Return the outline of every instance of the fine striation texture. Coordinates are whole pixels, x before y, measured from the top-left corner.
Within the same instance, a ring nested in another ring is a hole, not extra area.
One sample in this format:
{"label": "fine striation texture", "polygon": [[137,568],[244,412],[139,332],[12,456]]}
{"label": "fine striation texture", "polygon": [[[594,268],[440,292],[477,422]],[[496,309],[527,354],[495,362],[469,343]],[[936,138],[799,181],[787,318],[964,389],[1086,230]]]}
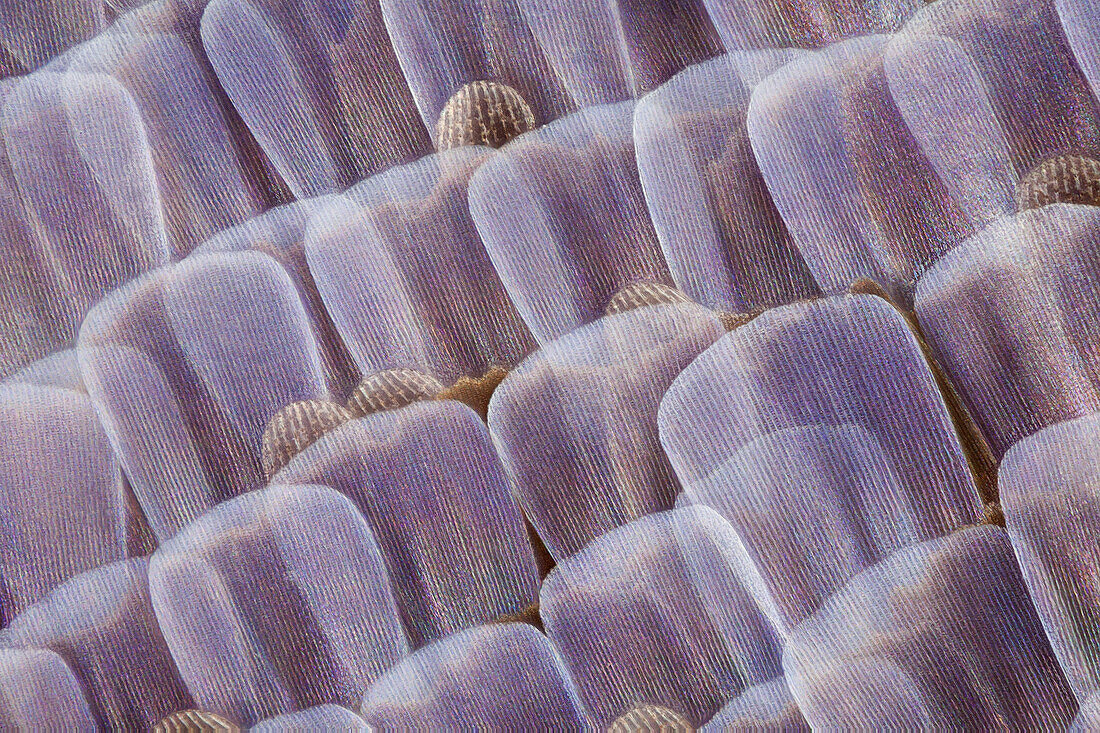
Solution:
{"label": "fine striation texture", "polygon": [[1035,605],[1067,678],[1079,701],[1100,692],[1100,649],[1097,645],[1096,629],[1100,616],[1100,601],[1096,581],[1100,558],[1095,538],[1100,515],[1100,416],[1095,415],[1053,425],[1015,444],[1004,456],[999,475],[1001,498],[1007,529]]}
{"label": "fine striation texture", "polygon": [[350,500],[326,488],[314,486],[276,486],[228,501],[201,517],[158,549],[150,564],[150,587],[156,615],[182,676],[201,707],[248,726],[264,718],[327,703],[356,706],[370,682],[409,651],[381,554],[367,524]]}
{"label": "fine striation texture", "polygon": [[532,552],[519,512],[508,490],[507,481],[483,421],[470,409],[452,400],[415,403],[399,410],[376,413],[347,423],[308,448],[273,479],[276,484],[322,484],[345,494],[359,507],[377,537],[409,637],[415,647],[457,630],[523,611],[536,600],[538,578]]}
{"label": "fine striation texture", "polygon": [[561,659],[548,639],[529,625],[510,623],[482,626],[461,631],[431,643],[400,662],[368,688],[361,711],[368,724],[379,730],[480,730],[585,731],[586,721],[581,703]]}
{"label": "fine striation texture", "polygon": [[355,186],[312,217],[306,237],[306,257],[326,307],[363,376],[383,370],[408,367],[429,373],[448,385],[465,376],[479,378],[495,367],[510,368],[534,348],[534,340],[508,297],[469,215],[467,200],[467,182],[490,153],[485,147],[470,147],[429,156],[409,165],[395,167]]}
{"label": "fine striation texture", "polygon": [[[902,304],[910,302],[915,281],[921,271],[996,214],[1010,212],[1012,185],[1002,132],[974,101],[950,123],[959,134],[949,140],[957,165],[937,165],[937,133],[909,123],[921,98],[906,74],[924,69],[936,50],[882,36],[869,36],[835,44],[815,53],[801,55],[764,80],[754,89],[748,112],[747,127],[753,149],[776,206],[817,283],[828,294],[843,292],[858,278],[874,279]],[[918,97],[915,104],[894,93],[895,84]],[[969,170],[968,177],[956,177],[954,168]],[[969,87],[958,93],[969,99]]]}
{"label": "fine striation texture", "polygon": [[519,139],[488,160],[470,179],[469,208],[503,285],[536,339],[542,344],[602,315],[610,299],[625,286],[638,282],[673,285],[645,204],[637,167],[632,126],[634,102],[583,109]]}
{"label": "fine striation texture", "polygon": [[88,390],[137,497],[157,537],[163,541],[217,503],[262,486],[264,479],[261,466],[262,436],[274,414],[292,401],[330,399],[320,358],[307,313],[289,276],[274,260],[257,252],[199,255],[141,278],[109,296],[90,313],[80,334],[79,355]]}
{"label": "fine striation texture", "polygon": [[493,82],[477,81],[465,85],[458,89],[444,107],[436,124],[437,148],[441,151],[471,145],[478,145],[497,149],[517,136],[536,128],[536,121],[534,115],[520,93],[508,86]]}
{"label": "fine striation texture", "polygon": [[693,303],[650,307],[604,318],[580,328],[540,349],[509,374],[497,389],[490,404],[489,426],[517,498],[553,557],[560,560],[582,549],[597,536],[649,513],[671,509],[680,487],[658,441],[657,418],[659,401],[678,373],[725,332],[715,313]]}
{"label": "fine striation texture", "polygon": [[1058,203],[1082,204],[1095,206],[1100,205],[1100,162],[1094,158],[1077,155],[1063,155],[1048,159],[1040,163],[1020,179],[1016,189],[1017,208],[1021,211]]}
{"label": "fine striation texture", "polygon": [[284,733],[288,731],[338,731],[342,733],[367,733],[371,730],[359,716],[347,709],[336,705],[321,705],[294,713],[290,713],[265,720],[250,728],[250,733]]}
{"label": "fine striation texture", "polygon": [[939,363],[943,366],[998,458],[1016,441],[1057,422],[1100,411],[1100,256],[1096,253],[1100,235],[1100,208],[1059,203],[1000,219],[936,264],[919,282],[915,309]]}
{"label": "fine striation texture", "polygon": [[945,405],[914,336],[899,313],[881,299],[868,296],[844,296],[772,310],[722,338],[682,372],[662,400],[659,419],[661,441],[684,488],[682,502],[707,504],[730,521],[738,536],[738,569],[754,596],[785,635],[857,573],[897,549],[977,522],[982,515],[980,497]]}
{"label": "fine striation texture", "polygon": [[655,228],[675,283],[690,297],[713,308],[739,313],[820,294],[771,198],[750,147],[746,121],[750,93],[757,83],[797,55],[789,51],[752,51],[723,56],[685,70],[641,100],[635,109],[634,132],[641,181]]}
{"label": "fine striation texture", "polygon": [[363,380],[353,392],[348,401],[348,408],[355,417],[360,417],[378,412],[397,409],[419,401],[434,399],[444,391],[444,386],[432,376],[410,369],[393,369],[374,373]]}
{"label": "fine striation texture", "polygon": [[737,538],[721,518],[706,508],[687,508],[648,516],[603,535],[581,551],[560,562],[545,580],[540,595],[541,614],[550,640],[558,647],[590,715],[601,729],[640,705],[658,705],[686,718],[693,727],[703,724],[746,688],[779,677],[779,643],[774,631],[734,575],[729,560]]}
{"label": "fine striation texture", "polygon": [[146,558],[111,563],[72,578],[16,618],[9,627],[0,632],[0,647],[52,650],[65,659],[83,690],[98,730],[147,730],[172,712],[195,707],[180,676],[156,621],[149,593]]}
{"label": "fine striation texture", "polygon": [[76,676],[60,655],[44,649],[23,650],[5,649],[0,651],[0,724],[6,730],[47,730],[92,731],[96,729],[96,722]]}
{"label": "fine striation texture", "polygon": [[265,476],[269,480],[293,458],[326,433],[352,419],[353,415],[348,409],[335,403],[317,400],[307,400],[288,404],[273,416],[262,437],[261,461]]}
{"label": "fine striation texture", "polygon": [[984,525],[908,548],[859,575],[792,634],[784,650],[783,664],[790,688],[808,722],[816,729],[937,730],[962,727],[968,729],[1066,729],[1078,707],[1057,663],[1026,591],[1004,529]]}
{"label": "fine striation texture", "polygon": [[756,48],[821,47],[850,37],[894,32],[928,0],[848,0],[841,2],[825,0],[703,0],[726,49],[731,51]]}
{"label": "fine striation texture", "polygon": [[297,198],[335,192],[373,173],[427,151],[430,147],[426,126],[418,120],[415,105],[390,43],[378,1],[321,0],[287,3],[280,0],[214,0],[206,7],[201,26],[202,43],[223,88],[280,176]]}
{"label": "fine striation texture", "polygon": [[127,536],[121,472],[117,460],[87,396],[67,389],[21,384],[0,384],[0,516],[4,537],[0,545],[0,622],[4,622],[74,575],[126,556]]}

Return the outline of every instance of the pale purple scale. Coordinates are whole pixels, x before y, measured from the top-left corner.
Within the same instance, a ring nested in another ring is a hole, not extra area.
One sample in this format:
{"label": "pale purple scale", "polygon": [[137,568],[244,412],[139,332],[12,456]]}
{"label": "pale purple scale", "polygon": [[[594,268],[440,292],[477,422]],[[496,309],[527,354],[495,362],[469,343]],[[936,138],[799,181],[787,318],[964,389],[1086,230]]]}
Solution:
{"label": "pale purple scale", "polygon": [[704,0],[586,0],[594,4],[605,3],[611,7],[621,26],[625,52],[636,97],[640,96],[663,83],[683,69],[719,54],[723,50],[722,42],[704,7]]}
{"label": "pale purple scale", "polygon": [[746,124],[749,96],[755,84],[797,55],[787,50],[732,53],[687,69],[639,101],[635,111],[634,132],[640,176],[650,214],[675,284],[688,296],[711,307],[737,313],[811,297],[820,293],[772,200],[751,149]]}
{"label": "pale purple scale", "polygon": [[1100,620],[1100,596],[1097,591],[1100,574],[1100,556],[1095,539],[1097,522],[1100,518],[1100,416],[1093,415],[1051,426],[1015,444],[1005,455],[999,471],[1000,500],[1004,510],[1007,529],[1037,610],[1068,680],[1080,701],[1100,692],[1100,649],[1095,631]]}
{"label": "pale purple scale", "polygon": [[789,637],[782,660],[789,686],[805,718],[814,729],[1038,729],[1064,730],[1072,720],[1078,706],[1056,661],[1020,576],[1006,532],[998,527],[985,526],[968,529],[903,550],[856,577]]}
{"label": "pale purple scale", "polygon": [[[875,279],[903,304],[909,304],[917,275],[988,219],[988,206],[971,207],[971,195],[958,197],[923,151],[892,95],[884,60],[897,52],[889,36],[870,36],[834,44],[821,51],[800,56],[764,80],[752,92],[747,123],[751,144],[776,206],[819,286],[828,293],[844,292],[856,279]],[[992,170],[979,169],[973,174],[980,187],[1008,190],[1013,181],[1004,179],[1003,166],[994,165]],[[1000,130],[988,124],[980,127],[995,139]]]}
{"label": "pale purple scale", "polygon": [[76,392],[86,393],[79,365],[76,349],[67,349],[52,354],[29,364],[5,379],[4,383],[11,384],[13,383],[62,388]]}
{"label": "pale purple scale", "polygon": [[1100,237],[1100,213],[1093,207],[1058,203],[998,220],[935,265],[921,280],[916,295],[916,310],[933,350],[998,457],[1020,439],[1057,422],[1100,411],[1100,261],[1096,250]]}
{"label": "pale purple scale", "polygon": [[1100,731],[1100,695],[1094,694],[1084,700],[1073,723],[1068,729],[1069,733],[1095,733],[1095,731]]}
{"label": "pale purple scale", "polygon": [[20,274],[4,287],[29,289],[18,301],[27,307],[22,330],[31,340],[46,340],[31,352],[32,358],[49,353],[41,346],[59,348],[73,337],[87,308],[105,293],[137,275],[168,260],[169,251],[152,159],[140,114],[132,98],[118,82],[106,76],[42,73],[21,78],[5,97],[0,129],[6,149],[4,168],[11,172],[9,223],[14,232],[10,267],[27,266],[34,275]]}
{"label": "pale purple scale", "polygon": [[105,73],[119,80],[133,97],[141,113],[153,155],[168,229],[175,254],[184,256],[209,236],[260,213],[264,205],[255,184],[249,180],[219,103],[215,80],[209,75],[199,57],[181,38],[169,33],[140,33],[112,32],[79,47],[71,55],[68,70],[74,73]]}
{"label": "pale purple scale", "polygon": [[335,199],[326,196],[303,200],[277,207],[213,236],[195,250],[195,254],[227,253],[252,251],[262,253],[276,260],[288,273],[304,305],[321,352],[326,376],[336,396],[343,400],[358,382],[357,370],[323,303],[322,294],[308,263],[306,230],[311,218],[328,207]]}
{"label": "pale purple scale", "polygon": [[536,351],[507,376],[494,393],[489,412],[489,427],[519,502],[553,557],[562,560],[605,532],[650,513],[672,508],[680,486],[658,441],[657,420],[659,401],[675,377],[700,353],[726,332],[715,313],[693,303],[635,309],[585,325]]}
{"label": "pale purple scale", "polygon": [[95,35],[107,24],[102,0],[11,0],[0,15],[0,55],[10,58],[9,64],[0,59],[0,68],[15,66],[8,69],[14,73],[21,71],[34,71],[68,48]]}
{"label": "pale purple scale", "polygon": [[[437,120],[450,98],[464,85],[478,81],[492,81],[515,89],[529,106],[538,123],[546,123],[580,107],[582,103],[571,95],[561,78],[569,79],[571,69],[556,68],[553,51],[544,51],[539,42],[537,30],[527,26],[531,19],[522,12],[522,0],[483,0],[467,3],[441,3],[430,0],[380,0],[382,14],[397,56],[424,123],[438,144]],[[584,22],[585,9],[575,8],[578,22]],[[601,97],[599,102],[616,101],[622,96]],[[579,58],[566,63],[583,63]]]}
{"label": "pale purple scale", "polygon": [[566,731],[588,730],[584,710],[559,654],[545,636],[527,624],[511,623],[481,626],[455,633],[432,643],[410,655],[373,683],[362,701],[362,715],[368,724],[379,730],[452,730],[469,729],[492,730]]}
{"label": "pale purple scale", "polygon": [[[69,337],[76,317],[70,297],[58,297],[65,292],[49,258],[47,243],[39,233],[30,210],[19,191],[4,140],[0,133],[0,239],[6,245],[0,249],[0,330],[0,374],[7,375],[31,361],[43,357],[63,344]],[[20,82],[15,79],[0,80],[0,113],[4,108],[5,102]]]}
{"label": "pale purple scale", "polygon": [[759,731],[773,733],[809,733],[810,729],[794,701],[783,676],[769,682],[760,684],[748,689],[724,707],[700,729],[700,733],[725,733],[741,731]]}
{"label": "pale purple scale", "polygon": [[346,497],[319,486],[276,486],[225,502],[195,521],[158,549],[150,563],[149,584],[157,619],[183,679],[199,707],[248,726],[260,719],[330,703],[356,707],[370,682],[409,651],[378,544],[360,513]]}
{"label": "pale purple scale", "polygon": [[157,623],[150,601],[146,559],[133,559],[105,565],[75,577],[23,612],[0,635],[0,646],[54,651],[64,659],[79,682],[99,730],[148,730],[169,713],[195,707],[181,679]]}
{"label": "pale purple scale", "polygon": [[89,732],[97,730],[96,723],[78,680],[61,656],[49,650],[39,649],[30,650],[0,649],[0,726],[8,730],[60,730]]}
{"label": "pale purple scale", "polygon": [[948,193],[975,222],[986,223],[1015,210],[1013,191],[1017,178],[1007,137],[979,69],[960,44],[949,38],[909,34],[896,37],[885,53],[883,66],[890,93],[918,148]]}
{"label": "pale purple scale", "polygon": [[348,0],[292,2],[285,0],[212,0],[204,12],[201,31],[203,44],[222,86],[274,166],[297,198],[337,191],[385,167],[417,156],[431,146],[393,51],[377,0],[354,4]]}
{"label": "pale purple scale", "polygon": [[940,35],[955,40],[978,70],[998,118],[1006,132],[1016,172],[1021,175],[1046,158],[1063,153],[1087,153],[1100,147],[1100,107],[1074,57],[1055,8],[1055,0],[947,0],[928,4],[905,25],[901,35],[912,37]]}
{"label": "pale purple scale", "polygon": [[469,197],[471,213],[494,265],[516,308],[540,343],[544,343],[602,315],[609,301],[621,289],[638,281],[673,285],[645,203],[636,161],[632,125],[634,106],[633,101],[584,109],[519,138],[485,163],[471,178]]}
{"label": "pale purple scale", "polygon": [[691,507],[650,515],[601,536],[575,555],[561,561],[545,580],[540,593],[540,611],[549,637],[559,651],[595,724],[602,729],[637,705],[660,705],[685,717],[693,726],[701,726],[746,689],[779,677],[779,645],[775,632],[735,577],[729,558],[737,539],[730,528],[711,510]]}
{"label": "pale purple scale", "polygon": [[448,385],[463,376],[479,378],[494,367],[510,368],[535,348],[534,341],[504,289],[468,212],[467,182],[489,154],[488,148],[465,147],[433,155],[369,178],[316,212],[306,232],[305,255],[325,305],[363,375],[400,366],[428,371]]}
{"label": "pale purple scale", "polygon": [[256,251],[195,256],[139,279],[108,297],[89,314],[80,335],[79,358],[87,387],[134,490],[157,537],[163,541],[213,505],[263,485],[260,462],[261,436],[273,414],[291,402],[329,397],[322,364],[308,316],[289,275],[274,260]]}
{"label": "pale purple scale", "polygon": [[483,421],[471,409],[454,401],[416,403],[397,410],[378,413],[344,424],[309,446],[272,479],[275,484],[319,484],[336,489],[352,499],[365,515],[382,549],[405,625],[415,647],[451,632],[526,610],[536,599],[538,578],[533,555],[519,511],[509,493],[508,483]]}
{"label": "pale purple scale", "polygon": [[[661,442],[687,494],[715,504],[720,512],[738,506],[764,513],[785,494],[812,515],[851,532],[848,522],[867,522],[862,531],[887,543],[901,541],[914,530],[924,538],[976,521],[981,513],[978,493],[944,401],[915,338],[902,316],[882,299],[871,296],[843,296],[771,310],[722,338],[681,373],[663,398],[659,418]],[[823,504],[816,506],[816,492],[783,475],[768,476],[774,464],[788,463],[809,481],[821,486]],[[863,502],[881,506],[884,515],[896,509],[899,518],[861,516]]]}
{"label": "pale purple scale", "polygon": [[337,705],[327,704],[263,720],[249,729],[252,733],[283,733],[287,731],[336,731],[356,733],[368,733],[370,729],[362,718],[346,708]]}
{"label": "pale purple scale", "polygon": [[1100,7],[1089,0],[1055,0],[1054,4],[1062,26],[1062,30],[1075,59],[1084,76],[1088,81],[1094,96],[1100,95],[1100,27]]}
{"label": "pale purple scale", "polygon": [[725,46],[730,51],[755,48],[783,48],[788,47],[815,48],[856,36],[894,32],[923,4],[922,0],[792,0],[781,2],[770,0],[702,0]]}
{"label": "pale purple scale", "polygon": [[5,529],[5,541],[0,544],[0,619],[8,619],[72,576],[126,556],[127,543],[122,481],[119,465],[87,396],[67,389],[23,384],[0,384],[0,433],[5,437],[0,447],[0,521]]}

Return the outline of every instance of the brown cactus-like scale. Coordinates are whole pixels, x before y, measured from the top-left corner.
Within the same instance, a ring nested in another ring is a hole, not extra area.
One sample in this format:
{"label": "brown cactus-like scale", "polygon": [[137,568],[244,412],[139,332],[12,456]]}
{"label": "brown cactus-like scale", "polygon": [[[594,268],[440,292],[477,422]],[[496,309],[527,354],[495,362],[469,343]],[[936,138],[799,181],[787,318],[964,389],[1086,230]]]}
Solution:
{"label": "brown cactus-like scale", "polygon": [[444,390],[444,385],[431,375],[412,369],[402,368],[378,372],[365,378],[353,392],[347,403],[348,409],[355,418],[378,412],[397,409],[418,401],[432,399]]}
{"label": "brown cactus-like scale", "polygon": [[693,733],[695,729],[688,720],[678,713],[659,705],[644,704],[637,706],[627,713],[616,719],[609,728],[609,733]]}
{"label": "brown cactus-like scale", "polygon": [[687,303],[691,301],[684,293],[677,289],[660,283],[638,282],[627,286],[618,291],[610,300],[605,309],[606,315],[615,315],[643,307],[666,304]]}
{"label": "brown cactus-like scale", "polygon": [[518,91],[506,85],[489,81],[475,81],[460,88],[446,103],[437,122],[437,148],[441,151],[468,145],[481,145],[498,148],[517,136],[535,128],[536,120],[530,107]]}
{"label": "brown cactus-like scale", "polygon": [[1062,155],[1045,160],[1023,176],[1017,184],[1015,196],[1018,210],[1023,211],[1057,203],[1070,203],[1100,206],[1100,161],[1093,158],[1079,155]]}
{"label": "brown cactus-like scale", "polygon": [[278,412],[271,420],[262,437],[262,464],[268,480],[291,461],[290,460],[326,433],[352,419],[353,415],[343,406],[331,402],[316,400],[308,400],[289,404]]}
{"label": "brown cactus-like scale", "polygon": [[223,717],[212,713],[196,710],[186,710],[173,713],[160,721],[153,729],[154,733],[239,733],[240,728]]}

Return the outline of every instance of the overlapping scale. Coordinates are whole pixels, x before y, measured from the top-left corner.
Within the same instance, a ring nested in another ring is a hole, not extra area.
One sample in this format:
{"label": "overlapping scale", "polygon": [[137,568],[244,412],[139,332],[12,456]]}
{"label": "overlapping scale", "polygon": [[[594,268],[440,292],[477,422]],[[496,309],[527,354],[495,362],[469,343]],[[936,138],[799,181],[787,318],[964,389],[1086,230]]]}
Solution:
{"label": "overlapping scale", "polygon": [[1055,652],[1079,701],[1100,693],[1100,654],[1095,631],[1100,614],[1096,580],[1100,569],[1100,556],[1095,543],[1095,523],[1100,513],[1100,416],[1095,415],[1053,425],[1014,445],[1005,456],[999,472],[1000,495],[1007,526],[1024,577]]}
{"label": "overlapping scale", "polygon": [[265,720],[250,728],[253,733],[282,733],[286,731],[346,731],[367,733],[370,729],[359,716],[347,709],[336,705],[322,705],[294,713],[290,713]]}
{"label": "overlapping scale", "polygon": [[0,59],[0,71],[10,72],[33,71],[70,47],[93,36],[106,25],[103,0],[10,0],[0,18],[0,57],[7,57],[6,62]]}
{"label": "overlapping scale", "polygon": [[113,32],[83,45],[70,54],[69,72],[109,74],[120,81],[132,95],[141,113],[154,159],[167,224],[175,254],[186,254],[211,235],[260,213],[263,203],[254,183],[247,176],[241,154],[235,146],[219,104],[215,80],[209,77],[199,58],[185,42],[173,34]]}
{"label": "overlapping scale", "polygon": [[898,548],[947,533],[981,518],[981,501],[949,414],[916,340],[901,315],[883,300],[870,296],[845,296],[771,310],[720,340],[683,371],[663,399],[659,419],[661,441],[684,487],[683,501],[710,505],[732,523],[740,539],[739,563],[756,597],[786,634],[854,575]]}
{"label": "overlapping scale", "polygon": [[467,627],[523,611],[536,600],[538,575],[520,514],[509,493],[507,481],[483,421],[471,409],[455,401],[421,402],[354,420],[330,432],[293,459],[272,481],[281,484],[317,484],[331,487],[351,498],[365,515],[381,547],[405,624],[414,646]]}
{"label": "overlapping scale", "polygon": [[640,101],[635,111],[634,131],[640,175],[648,206],[674,281],[689,296],[712,307],[738,313],[762,307],[779,305],[820,293],[795,246],[769,194],[752,152],[745,124],[751,90],[763,78],[796,56],[791,51],[756,51],[726,55],[687,69]]}
{"label": "overlapping scale", "polygon": [[[844,292],[858,278],[874,278],[904,305],[910,300],[914,281],[921,271],[995,214],[1012,211],[1012,180],[1004,156],[1003,133],[979,102],[969,98],[977,90],[965,85],[955,94],[968,100],[968,105],[951,110],[950,121],[917,119],[916,136],[907,122],[932,113],[916,111],[896,99],[891,85],[895,66],[906,72],[924,67],[937,49],[877,35],[834,44],[821,51],[798,57],[760,83],[753,92],[746,121],[752,146],[776,205],[817,283],[828,293]],[[920,91],[906,87],[903,93],[920,98]],[[945,127],[950,134],[948,143],[939,138]],[[910,87],[928,79],[904,80]]]}
{"label": "overlapping scale", "polygon": [[648,516],[600,536],[580,552],[560,562],[545,580],[540,594],[542,618],[551,641],[557,646],[596,725],[602,728],[639,705],[659,705],[687,718],[692,725],[700,726],[745,689],[779,677],[779,648],[776,634],[734,575],[729,559],[738,540],[730,528],[708,508],[690,507]]}
{"label": "overlapping scale", "polygon": [[472,215],[499,276],[519,312],[538,341],[542,344],[602,315],[609,301],[619,290],[638,281],[673,285],[644,201],[636,160],[632,125],[634,105],[633,101],[584,109],[519,138],[481,166],[469,182],[469,202]]}
{"label": "overlapping scale", "polygon": [[76,677],[60,655],[44,649],[25,650],[5,649],[0,651],[0,699],[4,700],[0,708],[0,725],[9,730],[42,730],[95,731],[96,723]]}
{"label": "overlapping scale", "polygon": [[151,605],[147,580],[147,560],[143,558],[112,563],[74,577],[18,616],[0,635],[0,647],[52,650],[63,658],[80,684],[95,720],[95,729],[126,730],[148,730],[169,713],[194,707],[161,634]]}
{"label": "overlapping scale", "polygon": [[727,733],[731,731],[780,731],[784,733],[809,733],[810,729],[793,699],[784,678],[780,677],[770,682],[761,684],[748,689],[724,707],[700,729],[701,733]]}
{"label": "overlapping scale", "polygon": [[303,200],[277,207],[211,237],[196,250],[196,254],[254,251],[268,255],[282,265],[291,278],[307,310],[324,362],[325,372],[335,394],[343,399],[357,383],[357,370],[323,303],[321,292],[307,261],[306,229],[311,217],[328,206],[335,199],[326,196]]}
{"label": "overlapping scale", "polygon": [[79,366],[76,349],[65,349],[33,362],[5,379],[4,383],[14,383],[53,387],[79,392],[86,392]]}
{"label": "overlapping scale", "polygon": [[490,153],[486,148],[468,147],[430,156],[367,179],[319,210],[310,222],[305,244],[306,258],[328,311],[363,375],[394,368],[414,368],[431,373],[447,385],[464,376],[479,378],[495,367],[510,368],[534,348],[534,340],[506,294],[471,219],[467,204],[467,181]]}
{"label": "overlapping scale", "polygon": [[[1057,0],[948,0],[929,4],[908,22],[901,33],[911,37],[939,35],[957,42],[957,50],[943,66],[957,69],[969,59],[978,72],[998,118],[1005,130],[1016,172],[1021,175],[1045,158],[1062,153],[1096,151],[1100,145],[1100,108],[1071,50],[1055,7]],[[924,69],[925,83],[938,79],[928,67]],[[1088,32],[1086,23],[1073,33]]]}
{"label": "overlapping scale", "polygon": [[676,375],[725,332],[715,313],[693,303],[641,308],[590,323],[541,348],[512,371],[498,387],[490,404],[489,427],[518,499],[552,556],[560,560],[578,551],[601,534],[650,513],[671,509],[680,487],[661,448],[657,432],[658,404]]}
{"label": "overlapping scale", "polygon": [[585,713],[563,663],[548,639],[528,624],[505,623],[483,626],[458,632],[426,646],[400,662],[368,688],[361,711],[368,724],[380,730],[537,730],[578,731],[586,729]]}
{"label": "overlapping scale", "polygon": [[394,53],[376,0],[357,3],[346,0],[310,0],[300,3],[287,0],[212,0],[204,12],[201,32],[203,43],[220,82],[279,174],[298,198],[334,192],[388,166],[414,157],[430,147],[427,131],[421,121]]}
{"label": "overlapping scale", "polygon": [[[540,38],[548,36],[541,15],[550,11],[544,8],[528,9],[522,0],[490,0],[483,2],[442,4],[428,0],[380,0],[382,13],[395,50],[424,124],[438,145],[441,137],[437,123],[449,100],[465,85],[483,80],[513,88],[530,108],[537,124],[548,122],[578,108],[583,104],[602,103],[625,98],[617,87],[607,88],[600,79],[578,96],[575,91],[582,84],[575,76],[574,65],[585,67],[585,61],[564,54],[564,50],[540,45]],[[577,8],[578,24],[583,23],[587,9]],[[621,68],[621,62],[612,56],[606,58],[616,70]],[[594,51],[603,59],[602,48]]]}
{"label": "overlapping scale", "polygon": [[1100,261],[1096,249],[1100,236],[1100,211],[1094,207],[1056,204],[998,220],[935,265],[920,281],[916,299],[917,314],[937,356],[998,456],[1020,439],[1057,422],[1100,410]]}
{"label": "overlapping scale", "polygon": [[357,706],[370,682],[409,651],[381,554],[365,519],[346,497],[319,486],[276,486],[235,498],[202,516],[158,549],[150,563],[149,582],[156,615],[184,681],[202,709],[221,714],[245,726],[260,719],[328,703]]}
{"label": "overlapping scale", "polygon": [[968,529],[903,550],[863,573],[796,630],[785,647],[783,663],[790,688],[808,722],[816,729],[942,729],[951,728],[1066,729],[1078,707],[1054,656],[1026,591],[1004,529],[985,526]]}
{"label": "overlapping scale", "polygon": [[1100,729],[1100,696],[1096,695],[1090,695],[1082,704],[1073,723],[1068,729],[1069,733],[1091,733]]}
{"label": "overlapping scale", "polygon": [[169,251],[152,159],[141,118],[133,99],[117,81],[101,75],[57,74],[42,72],[13,81],[4,93],[0,129],[6,153],[0,154],[0,223],[6,239],[1,266],[6,276],[3,286],[5,371],[9,371],[65,345],[74,335],[87,308],[109,290],[168,259]]}
{"label": "overlapping scale", "polygon": [[0,521],[4,525],[5,539],[0,545],[0,619],[8,619],[47,594],[51,589],[78,573],[127,556],[126,522],[121,473],[116,459],[86,395],[60,388],[20,384],[0,384],[0,470]]}
{"label": "overlapping scale", "polygon": [[853,2],[829,2],[825,0],[797,0],[777,3],[770,0],[702,0],[727,50],[759,48],[783,48],[788,47],[815,48],[855,36],[894,32],[924,3],[919,0],[857,0]]}
{"label": "overlapping scale", "polygon": [[272,416],[286,404],[302,400],[329,398],[321,361],[308,316],[290,277],[274,260],[256,251],[196,256],[142,277],[108,297],[90,313],[80,334],[79,357],[87,388],[155,535],[163,541],[212,505],[263,485],[260,460],[263,434]]}

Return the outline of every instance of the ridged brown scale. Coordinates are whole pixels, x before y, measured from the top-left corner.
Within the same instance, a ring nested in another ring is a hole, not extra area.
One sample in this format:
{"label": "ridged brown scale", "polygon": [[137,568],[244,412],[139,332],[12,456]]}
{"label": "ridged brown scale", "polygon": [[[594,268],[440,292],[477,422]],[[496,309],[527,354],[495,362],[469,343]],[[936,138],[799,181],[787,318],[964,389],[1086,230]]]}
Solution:
{"label": "ridged brown scale", "polygon": [[610,300],[605,309],[606,315],[614,315],[630,311],[638,308],[665,304],[686,303],[691,302],[689,298],[678,289],[660,283],[639,282],[627,286],[618,291]]}
{"label": "ridged brown scale", "polygon": [[630,711],[616,719],[609,728],[609,733],[693,733],[695,729],[688,720],[678,713],[662,706],[656,705],[644,704],[635,707]]}
{"label": "ridged brown scale", "polygon": [[378,412],[397,409],[418,401],[432,399],[445,389],[444,385],[432,376],[413,369],[402,368],[378,372],[365,378],[353,392],[349,398],[347,408],[354,417],[360,417]]}
{"label": "ridged brown scale", "polygon": [[239,733],[240,728],[223,717],[212,713],[196,710],[186,710],[173,713],[160,721],[153,729],[154,733]]}
{"label": "ridged brown scale", "polygon": [[437,147],[441,151],[468,145],[481,145],[498,148],[517,136],[535,128],[536,120],[530,107],[518,91],[506,85],[488,81],[475,81],[460,88],[446,103],[437,122]]}
{"label": "ridged brown scale", "polygon": [[1070,203],[1100,206],[1100,161],[1093,158],[1079,155],[1061,155],[1041,162],[1018,181],[1015,194],[1018,211],[1029,210],[1056,203]]}
{"label": "ridged brown scale", "polygon": [[345,407],[335,403],[318,400],[307,400],[289,404],[280,410],[271,420],[262,437],[262,464],[268,480],[291,461],[290,460],[326,433],[354,417]]}

